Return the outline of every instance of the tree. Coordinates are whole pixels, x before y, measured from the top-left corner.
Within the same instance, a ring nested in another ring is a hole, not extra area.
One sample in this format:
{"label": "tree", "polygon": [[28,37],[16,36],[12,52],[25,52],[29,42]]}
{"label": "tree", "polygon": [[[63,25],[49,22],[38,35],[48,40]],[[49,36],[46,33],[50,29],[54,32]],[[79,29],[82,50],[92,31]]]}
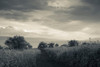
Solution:
{"label": "tree", "polygon": [[53,48],[54,47],[54,43],[49,43],[48,46],[49,44],[49,48]]}
{"label": "tree", "polygon": [[60,44],[55,44],[55,47],[58,47],[59,45]]}
{"label": "tree", "polygon": [[68,42],[68,46],[70,47],[74,46],[78,46],[78,41],[74,40],[72,40]]}
{"label": "tree", "polygon": [[43,42],[40,42],[38,48],[39,49],[43,49],[47,47],[47,43]]}
{"label": "tree", "polygon": [[25,49],[32,48],[32,46],[26,41],[25,40],[23,36],[13,36],[15,37],[10,37],[5,41],[5,45],[6,45],[11,49]]}

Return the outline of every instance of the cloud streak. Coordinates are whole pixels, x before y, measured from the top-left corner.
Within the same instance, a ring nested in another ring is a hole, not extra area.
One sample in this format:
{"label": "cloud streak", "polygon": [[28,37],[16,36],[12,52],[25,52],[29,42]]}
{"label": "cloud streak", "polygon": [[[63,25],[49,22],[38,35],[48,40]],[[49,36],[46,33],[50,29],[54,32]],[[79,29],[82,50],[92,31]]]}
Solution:
{"label": "cloud streak", "polygon": [[[29,22],[32,24],[24,23],[20,23],[15,21],[11,21],[11,19],[9,25],[5,25],[3,24],[7,24],[7,19],[6,21],[4,20],[3,20],[1,25],[0,28],[1,33],[0,34],[2,36],[8,36],[21,35],[27,37],[33,37],[34,38],[35,37],[42,38],[57,39],[62,40],[77,39],[81,40],[82,39],[87,39],[87,37],[84,37],[84,35],[87,36],[89,35],[83,32],[77,32],[79,31],[75,32],[70,32],[66,31],[66,32],[61,30],[52,28],[42,25],[35,23],[33,23]],[[79,36],[80,33],[81,36]],[[15,24],[16,22],[16,26]]]}

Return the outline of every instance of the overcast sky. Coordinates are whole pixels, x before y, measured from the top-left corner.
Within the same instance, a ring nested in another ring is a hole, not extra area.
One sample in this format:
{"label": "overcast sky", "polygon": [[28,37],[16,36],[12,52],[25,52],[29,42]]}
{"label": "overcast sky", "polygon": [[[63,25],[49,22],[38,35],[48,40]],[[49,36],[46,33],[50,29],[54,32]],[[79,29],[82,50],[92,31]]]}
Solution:
{"label": "overcast sky", "polygon": [[91,37],[92,38],[98,38],[100,37],[99,33],[100,35],[99,27],[100,29],[100,0],[0,0],[0,35],[3,36],[24,35],[22,36],[29,37],[33,37],[47,38],[54,39],[67,40],[72,39],[83,40],[87,39]]}

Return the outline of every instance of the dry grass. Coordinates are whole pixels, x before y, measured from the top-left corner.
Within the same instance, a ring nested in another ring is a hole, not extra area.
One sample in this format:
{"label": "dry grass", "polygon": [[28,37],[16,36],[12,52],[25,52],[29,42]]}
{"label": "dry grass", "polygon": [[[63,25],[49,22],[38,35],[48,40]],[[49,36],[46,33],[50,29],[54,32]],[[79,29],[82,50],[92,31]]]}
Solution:
{"label": "dry grass", "polygon": [[62,47],[58,48],[46,49],[46,53],[47,53],[51,61],[55,61],[56,64],[57,62],[58,66],[61,65],[63,66],[61,67],[100,67],[100,45],[85,45],[83,46],[69,47]]}
{"label": "dry grass", "polygon": [[41,53],[40,50],[36,49],[24,50],[25,51],[11,50],[0,50],[0,67],[100,67],[100,45],[83,45],[83,46],[67,47],[61,47],[51,48],[47,48],[44,50],[45,51]]}
{"label": "dry grass", "polygon": [[36,49],[32,50],[33,49],[29,50],[20,51],[16,50],[0,50],[0,67],[36,67],[36,58],[39,53],[40,55],[40,51]]}

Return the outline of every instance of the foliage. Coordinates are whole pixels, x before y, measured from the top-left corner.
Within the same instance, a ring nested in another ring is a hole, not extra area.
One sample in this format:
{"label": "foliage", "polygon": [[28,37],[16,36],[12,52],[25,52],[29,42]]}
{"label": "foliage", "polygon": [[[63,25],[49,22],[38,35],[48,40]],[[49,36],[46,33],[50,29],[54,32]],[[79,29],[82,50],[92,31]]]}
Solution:
{"label": "foliage", "polygon": [[99,44],[97,45],[84,45],[72,47],[60,47],[50,48],[46,48],[42,51],[41,51],[37,49],[30,49],[21,51],[17,50],[5,50],[7,49],[0,50],[0,67],[100,67],[100,46]]}
{"label": "foliage", "polygon": [[6,45],[11,49],[25,49],[32,48],[32,46],[26,41],[25,40],[23,36],[15,36],[13,37],[9,37],[8,40],[5,41],[5,45]]}
{"label": "foliage", "polygon": [[0,50],[0,67],[36,67],[36,58],[39,53],[40,55],[40,51],[36,49],[29,49],[27,50],[20,51],[18,50]]}
{"label": "foliage", "polygon": [[40,42],[38,48],[39,49],[43,49],[47,47],[47,43],[43,42]]}
{"label": "foliage", "polygon": [[59,44],[55,44],[55,47],[59,47]]}
{"label": "foliage", "polygon": [[48,48],[45,50],[47,54],[49,57],[49,62],[50,60],[52,64],[53,61],[56,65],[55,67],[100,67],[100,45],[83,45],[81,46],[69,47],[65,48],[67,47],[52,48]]}
{"label": "foliage", "polygon": [[[83,42],[82,45],[79,45],[78,41],[74,40],[72,40],[68,42],[68,46],[67,44],[63,44],[61,47],[57,47],[60,45],[54,43],[50,43],[48,44],[44,42],[40,42],[39,46],[38,47],[38,49],[34,49],[19,51],[20,50],[13,50],[1,49],[0,52],[0,67],[100,67],[100,44],[98,43],[87,43]],[[11,38],[10,38],[6,41],[8,41],[7,44],[8,46],[9,44],[10,48],[15,47],[14,44],[16,44],[16,42],[16,37],[14,38],[15,37]],[[20,38],[18,40],[20,39],[21,40],[19,41],[17,41],[19,43],[20,41],[23,42],[25,40]],[[28,49],[29,47],[31,48],[32,46],[27,45]],[[38,50],[39,49],[42,49],[40,50],[42,51]],[[56,46],[55,47],[55,48],[52,47]],[[75,46],[73,47],[70,46]],[[15,40],[13,40],[13,39],[15,39]],[[14,45],[11,45],[12,44]],[[63,46],[65,47],[62,47]]]}
{"label": "foliage", "polygon": [[48,44],[49,48],[53,48],[55,44],[56,43],[50,43]]}
{"label": "foliage", "polygon": [[74,40],[72,40],[68,42],[69,47],[76,46],[78,46],[78,41]]}

